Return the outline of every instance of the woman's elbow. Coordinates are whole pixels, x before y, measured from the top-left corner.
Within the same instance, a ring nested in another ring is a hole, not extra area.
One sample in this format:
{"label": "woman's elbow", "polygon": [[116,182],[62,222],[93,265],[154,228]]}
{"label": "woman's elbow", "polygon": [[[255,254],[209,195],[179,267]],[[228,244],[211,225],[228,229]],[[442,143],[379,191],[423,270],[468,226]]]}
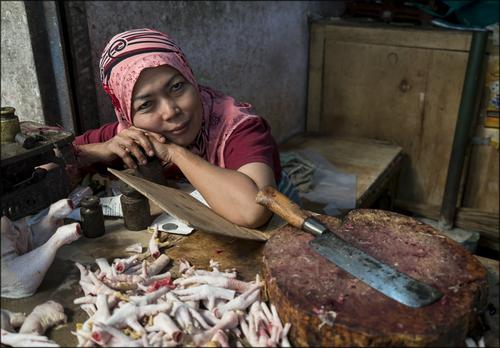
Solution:
{"label": "woman's elbow", "polygon": [[270,220],[271,215],[272,217],[272,212],[265,208],[261,206],[254,207],[256,208],[246,210],[240,217],[238,225],[249,228],[256,228],[260,227]]}

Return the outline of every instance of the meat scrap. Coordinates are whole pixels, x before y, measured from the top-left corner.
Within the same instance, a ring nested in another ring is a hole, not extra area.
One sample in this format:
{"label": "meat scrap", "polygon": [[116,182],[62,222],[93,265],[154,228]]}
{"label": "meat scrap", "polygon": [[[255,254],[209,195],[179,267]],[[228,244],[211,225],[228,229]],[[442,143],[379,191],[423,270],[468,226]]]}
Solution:
{"label": "meat scrap", "polygon": [[22,325],[19,331],[21,333],[34,333],[40,335],[44,334],[49,328],[62,323],[66,323],[67,319],[66,315],[64,313],[64,309],[62,305],[54,301],[50,300],[35,307],[31,313],[27,316]]}
{"label": "meat scrap", "polygon": [[[44,334],[48,329],[55,326],[66,322],[67,318],[64,312],[63,306],[55,301],[50,300],[35,307],[31,313],[26,317],[21,313],[13,313],[2,308],[2,327],[0,337],[0,341],[2,344],[14,347],[60,347],[57,343],[47,338]],[[20,326],[19,332],[11,331],[4,329],[4,319],[10,320],[9,324],[12,329]]]}
{"label": "meat scrap", "polygon": [[[210,260],[211,271],[207,270],[197,269],[185,260],[181,260],[177,279],[172,279],[171,274],[164,271],[170,260],[164,253],[157,254],[153,245],[150,257],[143,261],[141,268],[131,268],[130,264],[138,261],[134,258],[115,259],[112,267],[106,260],[97,259],[96,264],[90,267],[77,264],[81,275],[80,283],[84,296],[75,299],[75,303],[80,305],[89,317],[84,323],[78,324],[73,334],[78,338],[78,346],[166,346],[170,347],[191,345],[196,346],[257,346],[286,347],[290,346],[287,336],[290,324],[283,325],[274,306],[261,301],[261,291],[264,286],[257,274],[255,281],[247,282],[236,279],[235,269],[221,272],[217,263]],[[128,267],[129,287],[125,289],[112,281]],[[116,265],[124,265],[116,270]]]}
{"label": "meat scrap", "polygon": [[1,309],[1,329],[11,332],[14,332],[15,329],[21,326],[26,318],[26,317],[25,313],[16,312],[12,312],[8,310],[4,309]]}
{"label": "meat scrap", "polygon": [[26,334],[9,332],[2,329],[0,335],[0,342],[5,345],[15,347],[59,347],[59,345],[45,336],[34,334]]}

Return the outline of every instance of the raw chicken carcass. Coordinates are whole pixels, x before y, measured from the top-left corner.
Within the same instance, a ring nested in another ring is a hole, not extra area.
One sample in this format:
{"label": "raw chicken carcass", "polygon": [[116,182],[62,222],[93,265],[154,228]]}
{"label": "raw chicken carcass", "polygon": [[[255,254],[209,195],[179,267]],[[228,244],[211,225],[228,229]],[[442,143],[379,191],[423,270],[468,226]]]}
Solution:
{"label": "raw chicken carcass", "polygon": [[73,206],[70,200],[64,199],[51,205],[48,214],[36,223],[29,224],[30,216],[16,221],[12,221],[4,215],[1,219],[1,296],[9,298],[21,298],[33,295],[38,288],[52,263],[58,249],[62,246],[70,243],[81,237],[80,225],[76,223],[62,226],[63,220],[72,210]]}
{"label": "raw chicken carcass", "polygon": [[54,301],[50,300],[35,307],[31,313],[29,314],[19,330],[19,333],[33,333],[43,335],[48,328],[52,327],[61,323],[65,323],[67,319],[66,315],[64,313],[64,309],[62,305]]}
{"label": "raw chicken carcass", "polygon": [[[13,313],[6,310],[2,309],[2,329],[0,335],[0,341],[2,344],[14,347],[60,347],[57,343],[48,339],[44,334],[46,330],[54,326],[62,323],[66,323],[67,319],[62,305],[54,301],[50,300],[35,307],[31,313],[26,317],[21,313]],[[9,320],[9,325],[13,328],[21,326],[19,332],[17,333],[4,328],[5,320]]]}
{"label": "raw chicken carcass", "polygon": [[26,318],[26,316],[24,313],[16,312],[12,312],[8,310],[4,309],[1,309],[1,329],[11,332],[14,332],[14,328],[15,329],[21,326]]}

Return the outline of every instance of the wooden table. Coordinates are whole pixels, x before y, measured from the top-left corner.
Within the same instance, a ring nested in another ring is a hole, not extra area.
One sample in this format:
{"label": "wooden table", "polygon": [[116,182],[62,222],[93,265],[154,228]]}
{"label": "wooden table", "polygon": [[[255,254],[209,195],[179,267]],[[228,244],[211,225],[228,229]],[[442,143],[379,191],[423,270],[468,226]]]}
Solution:
{"label": "wooden table", "polygon": [[[74,266],[75,262],[95,264],[95,258],[102,257],[112,260],[116,257],[125,257],[124,249],[131,244],[139,242],[146,247],[151,235],[144,231],[135,232],[126,230],[123,226],[123,219],[115,220],[106,220],[106,232],[104,236],[93,239],[82,238],[72,244],[62,247],[58,252],[55,260],[42,284],[35,295],[27,298],[14,300],[2,298],[1,307],[13,311],[29,313],[37,305],[51,299],[59,302],[64,306],[68,319],[68,323],[49,331],[48,336],[62,346],[76,346],[77,340],[70,332],[75,330],[75,324],[87,319],[86,313],[72,303],[73,299],[83,295],[79,285],[79,270]],[[260,272],[262,251],[264,243],[217,236],[198,231],[182,238],[174,247],[167,249],[167,253],[173,260],[169,266],[171,271],[175,274],[178,268],[178,260],[182,257],[198,268],[208,268],[209,260],[213,259],[219,262],[222,269],[235,267],[243,280],[249,281],[255,279],[255,275]],[[479,258],[488,269],[490,289],[490,302],[494,303],[498,311],[498,288],[499,278],[497,261]],[[499,314],[492,315],[486,314],[488,324],[491,328],[485,337],[487,346],[498,346]]]}
{"label": "wooden table", "polygon": [[[280,151],[293,151],[307,148],[318,152],[330,162],[338,171],[356,175],[356,207],[369,207],[380,195],[386,189],[393,183],[394,188],[403,157],[402,147],[383,141],[361,138],[345,138],[307,133],[292,138],[280,146]],[[305,207],[312,210],[310,207]]]}

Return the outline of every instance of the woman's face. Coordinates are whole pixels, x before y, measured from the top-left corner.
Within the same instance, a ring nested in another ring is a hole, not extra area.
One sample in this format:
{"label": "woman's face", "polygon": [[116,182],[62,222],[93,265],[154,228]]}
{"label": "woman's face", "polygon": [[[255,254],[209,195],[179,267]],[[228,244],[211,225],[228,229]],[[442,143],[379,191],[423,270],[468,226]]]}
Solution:
{"label": "woman's face", "polygon": [[200,130],[202,122],[202,105],[200,96],[196,87],[191,84],[175,69],[166,65],[153,68],[147,68],[142,71],[134,87],[132,95],[132,122],[134,126],[163,135],[172,142],[182,146],[186,146],[192,143]]}

